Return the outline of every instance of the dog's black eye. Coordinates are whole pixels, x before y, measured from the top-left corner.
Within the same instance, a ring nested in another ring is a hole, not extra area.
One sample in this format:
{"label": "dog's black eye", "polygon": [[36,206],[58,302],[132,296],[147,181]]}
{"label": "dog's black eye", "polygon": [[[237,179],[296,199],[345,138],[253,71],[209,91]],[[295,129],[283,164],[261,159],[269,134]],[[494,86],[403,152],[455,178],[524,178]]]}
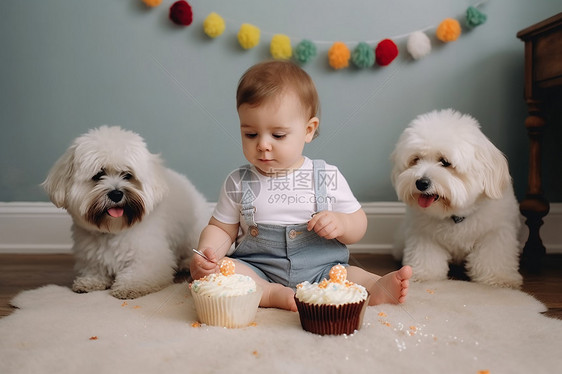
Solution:
{"label": "dog's black eye", "polygon": [[123,179],[125,180],[129,180],[133,178],[133,175],[130,173],[126,173],[123,175]]}
{"label": "dog's black eye", "polygon": [[104,176],[106,175],[105,171],[102,170],[92,177],[92,180],[97,182],[98,181]]}
{"label": "dog's black eye", "polygon": [[416,165],[418,163],[419,159],[419,157],[414,157],[414,158],[410,160],[409,165],[412,166]]}
{"label": "dog's black eye", "polygon": [[443,167],[448,167],[452,165],[448,162],[448,161],[443,158],[442,158],[439,160]]}

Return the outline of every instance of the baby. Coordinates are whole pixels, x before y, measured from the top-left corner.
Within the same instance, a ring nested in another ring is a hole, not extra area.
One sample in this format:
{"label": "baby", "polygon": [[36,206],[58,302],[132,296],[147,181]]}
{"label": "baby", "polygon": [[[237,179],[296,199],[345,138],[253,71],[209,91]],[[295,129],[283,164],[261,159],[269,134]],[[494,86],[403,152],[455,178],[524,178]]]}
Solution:
{"label": "baby", "polygon": [[295,311],[294,288],[303,281],[318,282],[327,277],[331,267],[339,263],[347,266],[348,280],[365,286],[371,295],[370,305],[405,302],[412,270],[408,265],[381,277],[354,266],[348,266],[349,252],[346,245],[359,241],[366,232],[367,218],[339,169],[321,160],[311,160],[303,155],[304,146],[317,136],[319,123],[319,100],[315,86],[308,74],[297,65],[286,61],[268,61],[253,66],[242,76],[237,91],[237,104],[244,156],[250,164],[237,169],[227,177],[211,220],[201,235],[198,248],[208,257],[194,256],[190,264],[191,276],[196,279],[218,271],[218,261],[227,255],[236,262],[237,271],[253,278],[264,290],[260,306],[280,308]]}

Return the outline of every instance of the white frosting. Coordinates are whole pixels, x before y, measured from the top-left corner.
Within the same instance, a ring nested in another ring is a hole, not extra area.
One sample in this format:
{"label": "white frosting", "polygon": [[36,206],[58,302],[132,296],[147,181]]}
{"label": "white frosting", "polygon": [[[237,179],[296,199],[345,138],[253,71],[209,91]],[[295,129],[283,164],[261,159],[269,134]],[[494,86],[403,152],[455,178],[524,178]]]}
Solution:
{"label": "white frosting", "polygon": [[193,281],[191,285],[192,291],[203,296],[207,295],[212,297],[229,296],[236,296],[245,295],[256,292],[256,283],[251,277],[239,274],[236,274],[225,276],[219,273],[214,273],[198,280]]}
{"label": "white frosting", "polygon": [[327,285],[326,287],[319,287],[319,283],[310,283],[306,281],[297,285],[296,296],[301,302],[317,305],[339,305],[359,302],[365,300],[367,297],[367,291],[363,286],[347,281],[344,283],[330,282],[325,281],[320,284]]}

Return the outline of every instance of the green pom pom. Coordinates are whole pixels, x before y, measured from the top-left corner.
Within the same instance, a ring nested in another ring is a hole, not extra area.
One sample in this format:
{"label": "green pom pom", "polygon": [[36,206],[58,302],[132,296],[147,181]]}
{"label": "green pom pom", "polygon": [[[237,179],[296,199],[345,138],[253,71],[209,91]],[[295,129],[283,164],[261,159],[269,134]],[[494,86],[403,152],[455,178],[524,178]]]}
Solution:
{"label": "green pom pom", "polygon": [[375,53],[373,49],[368,44],[364,42],[360,42],[354,50],[351,55],[351,59],[354,65],[360,68],[364,68],[373,67],[375,60]]}
{"label": "green pom pom", "polygon": [[313,42],[308,40],[304,39],[295,47],[294,52],[294,57],[297,62],[304,64],[308,62],[315,57],[317,52],[316,47]]}
{"label": "green pom pom", "polygon": [[468,27],[473,28],[482,24],[486,22],[487,16],[481,12],[476,8],[472,6],[471,6],[467,9],[466,16],[466,23]]}

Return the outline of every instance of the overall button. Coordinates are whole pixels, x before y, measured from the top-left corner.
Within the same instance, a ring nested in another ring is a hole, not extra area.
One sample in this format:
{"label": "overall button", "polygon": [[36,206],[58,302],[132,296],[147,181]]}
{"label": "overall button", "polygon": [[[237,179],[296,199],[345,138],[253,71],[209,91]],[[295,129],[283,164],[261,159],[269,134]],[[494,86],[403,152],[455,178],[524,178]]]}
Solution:
{"label": "overall button", "polygon": [[290,231],[288,235],[290,239],[295,239],[297,235],[297,231],[293,229],[291,230]]}
{"label": "overall button", "polygon": [[251,226],[249,232],[250,230],[250,235],[252,235],[254,237],[258,236],[259,232],[259,229],[255,226]]}

